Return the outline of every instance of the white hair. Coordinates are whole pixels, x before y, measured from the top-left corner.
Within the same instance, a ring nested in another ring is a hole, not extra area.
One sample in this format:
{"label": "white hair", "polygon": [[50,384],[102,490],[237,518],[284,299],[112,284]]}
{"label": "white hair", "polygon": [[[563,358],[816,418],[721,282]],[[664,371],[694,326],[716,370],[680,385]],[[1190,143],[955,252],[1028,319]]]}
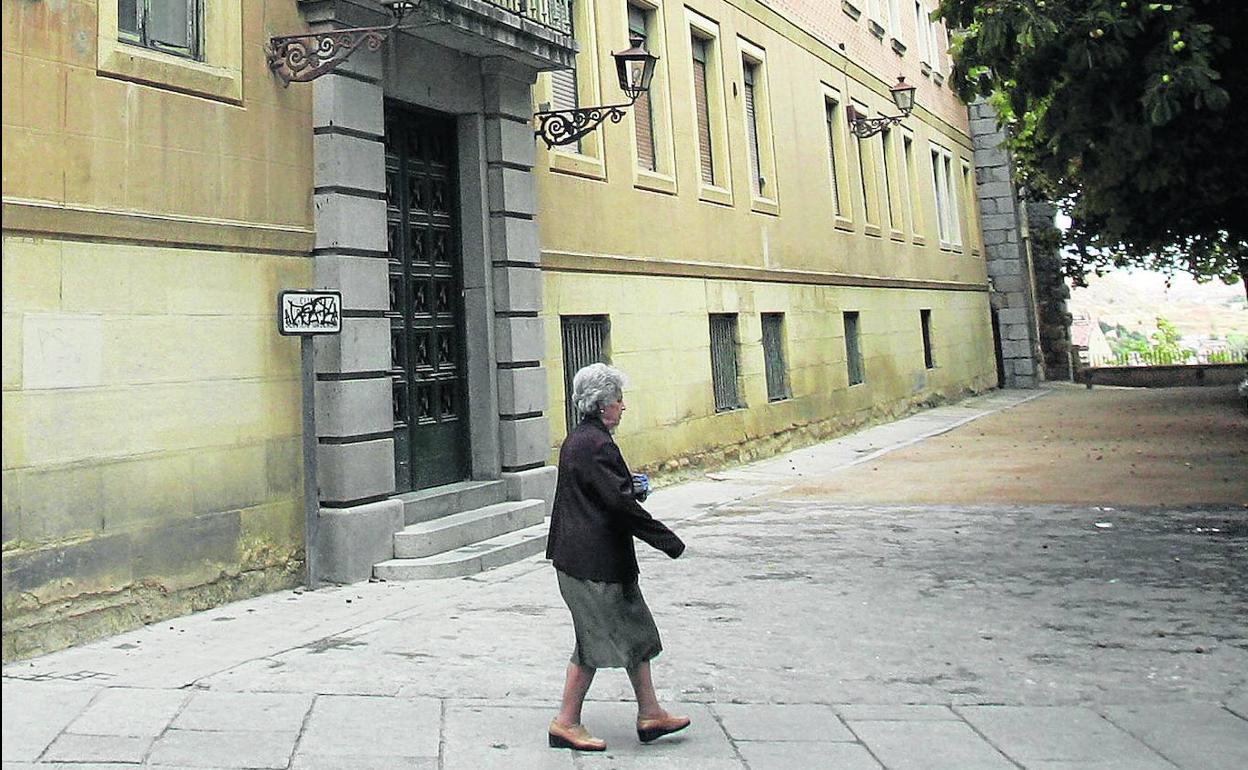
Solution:
{"label": "white hair", "polygon": [[586,416],[598,412],[601,408],[616,402],[622,398],[627,379],[623,372],[605,363],[594,363],[580,369],[573,377],[571,399],[578,416],[582,419]]}

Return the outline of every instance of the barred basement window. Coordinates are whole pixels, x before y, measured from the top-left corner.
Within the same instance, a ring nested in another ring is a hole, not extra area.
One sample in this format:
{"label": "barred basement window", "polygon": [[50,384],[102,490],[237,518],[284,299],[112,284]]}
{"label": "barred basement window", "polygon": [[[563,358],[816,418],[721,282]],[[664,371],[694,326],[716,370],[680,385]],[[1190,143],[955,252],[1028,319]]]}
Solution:
{"label": "barred basement window", "polygon": [[562,316],[561,321],[566,423],[569,433],[579,422],[579,416],[572,401],[572,383],[574,375],[582,368],[593,363],[609,363],[609,318],[603,314],[591,316]]}
{"label": "barred basement window", "polygon": [[199,61],[203,61],[201,33],[201,0],[118,0],[118,38],[124,42]]}
{"label": "barred basement window", "polygon": [[765,313],[761,315],[762,331],[762,344],[764,356],[766,382],[769,402],[790,398],[784,349],[784,313]]}
{"label": "barred basement window", "polygon": [[716,411],[732,410],[743,406],[738,396],[737,323],[737,314],[710,314],[710,344],[712,379]]}
{"label": "barred basement window", "polygon": [[924,356],[924,364],[926,369],[930,369],[934,368],[934,362],[932,350],[931,335],[931,309],[922,309],[920,312],[921,330]]}
{"label": "barred basement window", "polygon": [[843,312],[843,320],[846,350],[846,359],[849,385],[851,386],[863,383],[865,379],[860,341],[859,315],[857,311]]}

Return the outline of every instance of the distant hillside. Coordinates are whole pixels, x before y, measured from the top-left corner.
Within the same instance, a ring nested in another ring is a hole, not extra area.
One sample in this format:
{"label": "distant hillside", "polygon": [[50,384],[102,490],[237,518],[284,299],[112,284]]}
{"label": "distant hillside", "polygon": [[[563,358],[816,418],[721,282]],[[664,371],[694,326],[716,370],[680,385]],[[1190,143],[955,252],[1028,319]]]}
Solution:
{"label": "distant hillside", "polygon": [[1248,302],[1242,285],[1226,285],[1216,281],[1200,285],[1187,276],[1175,276],[1168,288],[1163,274],[1120,271],[1100,277],[1088,276],[1088,288],[1073,288],[1068,307],[1073,314],[1090,313],[1100,321],[1112,325],[1120,324],[1129,330],[1149,333],[1154,329],[1156,316],[1162,316],[1173,322],[1182,335],[1225,335],[1229,332],[1248,333]]}

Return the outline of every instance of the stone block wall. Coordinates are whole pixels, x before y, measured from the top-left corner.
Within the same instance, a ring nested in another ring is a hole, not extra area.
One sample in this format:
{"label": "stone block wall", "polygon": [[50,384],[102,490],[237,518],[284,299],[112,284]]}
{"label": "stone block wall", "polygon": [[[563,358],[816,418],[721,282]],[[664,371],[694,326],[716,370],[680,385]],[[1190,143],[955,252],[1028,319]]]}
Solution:
{"label": "stone block wall", "polygon": [[983,238],[988,275],[991,283],[991,300],[999,331],[999,363],[1005,388],[1034,388],[1045,376],[1043,361],[1039,351],[1039,333],[1031,256],[1026,237],[1026,215],[1012,180],[1013,166],[1008,152],[1002,145],[1006,134],[998,127],[996,112],[983,101],[971,105],[970,110],[976,172],[976,196],[982,216]]}

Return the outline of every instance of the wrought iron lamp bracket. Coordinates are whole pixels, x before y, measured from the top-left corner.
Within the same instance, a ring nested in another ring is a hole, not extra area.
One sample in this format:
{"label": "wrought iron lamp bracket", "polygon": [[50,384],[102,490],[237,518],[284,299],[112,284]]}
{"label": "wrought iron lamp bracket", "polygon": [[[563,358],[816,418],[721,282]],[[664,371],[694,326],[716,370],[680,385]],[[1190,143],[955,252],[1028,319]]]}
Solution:
{"label": "wrought iron lamp bracket", "polygon": [[358,49],[365,48],[371,52],[378,51],[392,32],[398,29],[406,13],[417,8],[421,3],[383,3],[394,17],[394,23],[383,26],[335,29],[324,32],[272,37],[266,47],[268,67],[288,86],[291,82],[308,82],[335,69],[349,58]]}
{"label": "wrought iron lamp bracket", "polygon": [[626,114],[625,110],[635,103],[634,99],[627,103],[563,110],[546,110],[535,113],[537,124],[535,135],[543,140],[549,149],[555,146],[571,144],[592,132],[608,119],[614,123],[620,123]]}
{"label": "wrought iron lamp bracket", "polygon": [[868,138],[877,134],[891,126],[900,124],[902,120],[909,116],[905,114],[894,116],[883,116],[872,118],[861,115],[850,108],[849,121],[851,132],[860,139]]}

